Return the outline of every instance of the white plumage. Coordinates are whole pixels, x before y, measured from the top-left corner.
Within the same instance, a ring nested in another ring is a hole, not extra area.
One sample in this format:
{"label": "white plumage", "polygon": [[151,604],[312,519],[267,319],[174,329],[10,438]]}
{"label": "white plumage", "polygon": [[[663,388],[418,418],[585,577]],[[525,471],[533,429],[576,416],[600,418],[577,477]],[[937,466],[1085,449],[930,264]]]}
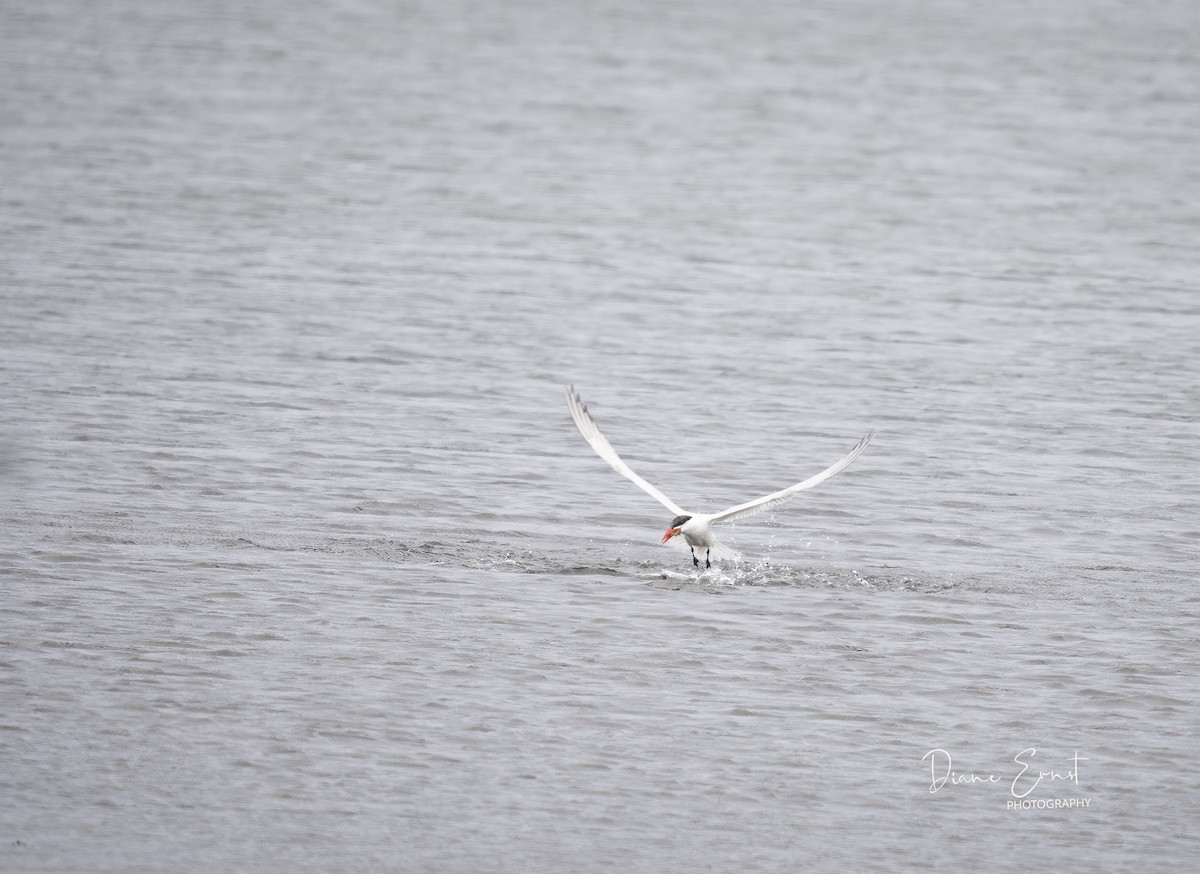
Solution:
{"label": "white plumage", "polygon": [[799,492],[813,487],[843,470],[861,454],[874,436],[874,431],[865,435],[851,451],[825,470],[801,482],[786,488],[713,514],[688,513],[658,489],[639,476],[622,460],[602,433],[572,385],[566,388],[569,408],[578,429],[597,454],[618,472],[652,496],[676,516],[663,538],[664,543],[675,536],[682,535],[692,549],[693,561],[698,566],[697,547],[704,548],[706,555],[706,566],[710,566],[711,559],[728,560],[735,558],[733,551],[717,542],[711,527],[715,524],[762,511],[791,499]]}

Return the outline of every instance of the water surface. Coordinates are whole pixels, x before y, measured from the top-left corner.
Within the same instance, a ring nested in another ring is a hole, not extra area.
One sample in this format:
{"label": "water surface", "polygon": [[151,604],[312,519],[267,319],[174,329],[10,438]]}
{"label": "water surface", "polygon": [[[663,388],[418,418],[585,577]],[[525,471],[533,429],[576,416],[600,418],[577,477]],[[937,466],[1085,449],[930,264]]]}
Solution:
{"label": "water surface", "polygon": [[[1186,869],[1200,856],[1197,751],[1200,354],[1197,10],[1180,1],[1138,10],[1092,4],[723,4],[257,3],[248,8],[115,2],[1,10],[0,367],[0,576],[0,869],[17,872],[386,870],[415,871]],[[745,561],[696,575],[685,552],[657,545],[670,515],[595,457],[571,424],[562,392],[573,381],[626,461],[684,506],[712,511],[807,478],[875,428],[873,445],[848,471],[785,506],[722,531]],[[965,782],[937,782],[941,754]]]}

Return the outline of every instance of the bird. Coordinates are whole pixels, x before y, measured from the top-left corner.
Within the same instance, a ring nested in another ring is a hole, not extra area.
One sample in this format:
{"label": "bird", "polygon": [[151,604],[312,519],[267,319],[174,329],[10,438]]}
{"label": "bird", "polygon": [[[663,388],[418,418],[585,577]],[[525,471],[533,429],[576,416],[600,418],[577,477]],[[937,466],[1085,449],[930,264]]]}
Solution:
{"label": "bird", "polygon": [[813,487],[842,471],[860,456],[874,436],[874,431],[869,432],[842,458],[821,472],[792,486],[728,508],[719,512],[706,514],[686,511],[663,493],[632,470],[620,457],[603,434],[573,385],[567,385],[566,392],[570,413],[581,434],[600,458],[672,512],[674,516],[660,542],[664,544],[681,535],[690,547],[694,566],[697,570],[701,563],[696,549],[703,549],[705,569],[711,568],[713,558],[719,561],[737,558],[736,554],[715,539],[713,525],[766,510],[790,499],[800,492]]}

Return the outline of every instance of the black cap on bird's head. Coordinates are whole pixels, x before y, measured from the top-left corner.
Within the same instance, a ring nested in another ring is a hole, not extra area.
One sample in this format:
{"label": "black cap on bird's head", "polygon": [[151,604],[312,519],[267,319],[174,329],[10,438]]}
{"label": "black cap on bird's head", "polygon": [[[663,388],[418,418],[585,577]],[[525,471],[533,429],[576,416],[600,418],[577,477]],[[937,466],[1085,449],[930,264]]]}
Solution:
{"label": "black cap on bird's head", "polygon": [[665,543],[671,538],[680,534],[682,526],[693,517],[686,515],[678,515],[672,521],[670,527],[664,535],[660,542]]}

